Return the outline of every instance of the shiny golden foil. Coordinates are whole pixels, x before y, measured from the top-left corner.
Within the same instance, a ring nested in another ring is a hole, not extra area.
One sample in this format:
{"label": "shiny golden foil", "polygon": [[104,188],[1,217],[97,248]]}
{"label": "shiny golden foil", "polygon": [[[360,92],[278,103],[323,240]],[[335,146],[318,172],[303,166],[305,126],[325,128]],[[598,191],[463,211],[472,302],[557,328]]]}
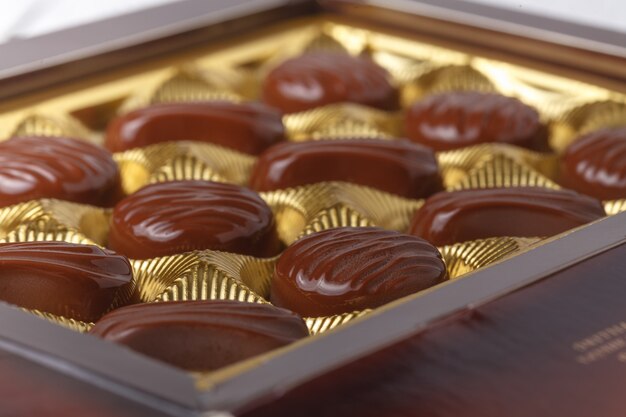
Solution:
{"label": "shiny golden foil", "polygon": [[326,182],[284,190],[261,193],[261,197],[266,201],[274,213],[276,218],[279,235],[283,242],[290,244],[300,236],[306,234],[332,227],[351,226],[379,226],[389,229],[403,231],[407,229],[414,211],[424,203],[420,200],[412,200],[358,185],[339,182]]}
{"label": "shiny golden foil", "polygon": [[522,238],[500,237],[492,238],[482,239],[445,246],[439,249],[446,263],[448,274],[450,279],[456,279],[468,273],[490,264],[504,259],[540,241],[540,238]]}
{"label": "shiny golden foil", "polygon": [[139,108],[155,104],[179,102],[214,101],[227,101],[238,102],[244,99],[243,95],[246,93],[250,94],[250,88],[256,88],[250,80],[251,76],[244,71],[240,71],[234,68],[223,69],[218,67],[201,70],[191,65],[175,70],[172,75],[147,89],[143,89],[131,96],[118,111],[124,113]]}
{"label": "shiny golden foil", "polygon": [[614,200],[606,201],[604,203],[604,208],[607,214],[607,215],[611,215],[626,211],[626,199],[622,199],[618,200]]}
{"label": "shiny golden foil", "polygon": [[283,119],[288,137],[291,141],[302,141],[314,139],[351,138],[377,138],[384,139],[399,136],[401,127],[401,115],[397,113],[387,112],[351,103],[339,103],[301,112],[284,115]]}
{"label": "shiny golden foil", "polygon": [[[80,241],[85,240],[101,246],[106,246],[109,227],[110,210],[92,206],[51,199],[43,199],[23,203],[3,208],[0,208],[0,239],[8,241],[19,239],[23,235],[27,241],[34,240],[56,240],[57,233],[62,233],[69,238]],[[31,239],[31,237],[42,237],[47,237],[43,239]],[[48,239],[49,234],[56,239]]]}
{"label": "shiny golden foil", "polygon": [[65,136],[80,139],[88,140],[98,145],[99,141],[95,135],[86,128],[81,122],[70,115],[60,114],[44,114],[34,113],[27,116],[17,124],[11,133],[10,137],[31,136],[47,136],[51,137],[58,136]]}
{"label": "shiny golden foil", "polygon": [[208,143],[180,141],[156,144],[143,148],[139,148],[115,154],[114,158],[119,165],[123,189],[126,194],[131,194],[149,183],[178,180],[206,180],[235,183],[241,185],[247,185],[250,172],[255,162],[255,157],[216,145]]}

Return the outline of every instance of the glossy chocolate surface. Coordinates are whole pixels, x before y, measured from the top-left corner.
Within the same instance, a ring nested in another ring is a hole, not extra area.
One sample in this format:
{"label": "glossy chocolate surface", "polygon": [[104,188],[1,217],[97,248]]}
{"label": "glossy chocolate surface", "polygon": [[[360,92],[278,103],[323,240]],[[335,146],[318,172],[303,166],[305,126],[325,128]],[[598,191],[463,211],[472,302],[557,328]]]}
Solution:
{"label": "glossy chocolate surface", "polygon": [[144,259],[204,249],[209,249],[262,257],[269,257],[277,254],[280,248],[272,212],[265,202],[255,193],[245,188],[230,184],[202,181],[174,181],[150,185],[127,197],[114,207],[109,238],[109,247],[133,259]]}
{"label": "glossy chocolate surface", "polygon": [[603,206],[598,200],[567,190],[553,190],[537,187],[519,187],[517,188],[500,188],[467,190],[439,193],[427,199],[424,205],[415,213],[409,233],[424,238],[438,246],[484,238],[501,236],[522,237],[549,237],[598,219],[605,216]]}
{"label": "glossy chocolate surface", "polygon": [[121,194],[119,169],[108,151],[81,140],[59,137],[17,137],[0,143],[0,207],[7,206],[35,199],[52,198],[100,206],[111,206]]}
{"label": "glossy chocolate surface", "polygon": [[95,321],[110,309],[115,299],[123,294],[128,294],[132,288],[132,269],[127,259],[108,250],[91,245],[83,245],[61,242],[29,242],[25,243],[0,243],[0,299],[11,304],[30,309],[35,309],[57,315],[84,321]]}
{"label": "glossy chocolate surface", "polygon": [[355,228],[347,227],[326,230],[303,237],[287,248],[281,255],[277,264],[272,282],[270,298],[273,304],[290,309],[304,316],[323,316],[374,308],[394,300],[430,287],[444,281],[447,277],[446,268],[438,250],[425,240],[408,235],[377,228]]}
{"label": "glossy chocolate surface", "polygon": [[308,335],[308,330],[303,320],[295,313],[266,304],[250,303],[235,301],[186,301],[178,302],[152,303],[132,306],[116,310],[103,317],[90,332],[109,341],[126,345],[134,350],[184,369],[192,371],[211,371],[250,357],[287,345]]}
{"label": "glossy chocolate surface", "polygon": [[390,76],[385,69],[366,57],[354,57],[345,53],[315,52],[302,55],[288,60],[272,70],[267,76],[262,87],[262,98],[264,102],[286,113],[298,112],[325,105],[342,102],[351,102],[386,110],[396,110],[399,104],[398,91],[390,82]]}
{"label": "glossy chocolate surface", "polygon": [[412,140],[438,151],[450,150],[482,143],[496,142],[505,143],[539,151],[548,151],[547,130],[541,122],[537,111],[514,98],[491,93],[467,92],[450,92],[431,96],[415,103],[408,110],[405,123],[406,134]]}
{"label": "glossy chocolate surface", "polygon": [[284,416],[315,417],[355,416],[366,417],[394,416],[479,417],[587,417],[591,416],[620,417],[624,415],[623,393],[626,376],[626,331],[624,294],[626,290],[626,245],[622,245],[548,277],[542,281],[482,305],[472,305],[465,311],[435,324],[402,342],[283,394],[281,398],[254,412],[236,414],[248,417]]}
{"label": "glossy chocolate surface", "polygon": [[443,189],[442,180],[434,153],[428,148],[402,140],[346,139],[348,140],[326,140],[279,144],[265,151],[260,157],[251,175],[251,188],[261,191],[274,190],[327,181],[344,181],[366,186],[410,198],[423,198]]}
{"label": "glossy chocolate surface", "polygon": [[113,120],[107,131],[105,145],[112,153],[169,141],[191,141],[208,142],[249,154],[258,154],[268,147],[284,139],[284,130],[281,114],[261,103],[235,103],[215,101],[211,102],[178,103],[160,104],[132,111]]}
{"label": "glossy chocolate surface", "polygon": [[604,200],[621,199],[626,198],[626,126],[621,128],[607,129],[588,134],[578,139],[567,148],[562,156],[561,165],[561,181],[563,185],[588,195]]}

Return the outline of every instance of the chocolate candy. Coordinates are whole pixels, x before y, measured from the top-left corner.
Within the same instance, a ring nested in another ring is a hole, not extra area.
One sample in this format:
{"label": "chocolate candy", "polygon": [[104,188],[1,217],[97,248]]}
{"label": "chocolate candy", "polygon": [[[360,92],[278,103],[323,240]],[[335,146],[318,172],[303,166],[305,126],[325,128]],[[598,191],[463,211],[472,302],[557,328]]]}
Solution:
{"label": "chocolate candy", "polygon": [[29,309],[35,309],[61,316],[89,322],[97,320],[115,304],[130,300],[134,286],[132,279],[132,267],[127,259],[108,250],[91,245],[83,245],[61,242],[29,242],[25,243],[8,243],[0,244],[0,300]]}
{"label": "chocolate candy", "polygon": [[269,73],[264,82],[262,89],[262,98],[264,102],[287,113],[297,112],[329,104],[343,102],[351,102],[386,110],[396,110],[398,106],[398,92],[390,82],[388,72],[368,58],[351,56],[345,53],[317,53],[305,54],[284,62]]}
{"label": "chocolate candy", "polygon": [[145,147],[153,144],[171,141],[195,141],[212,143],[245,153],[256,155],[268,147],[284,139],[284,129],[281,116],[278,112],[261,104],[255,103],[240,104],[216,101],[210,102],[176,103],[154,105],[125,114],[112,121],[107,131],[105,146],[113,152],[121,152],[132,148]]}
{"label": "chocolate candy", "polygon": [[446,267],[437,248],[421,238],[377,228],[358,228],[346,227],[326,230],[303,237],[287,248],[280,257],[276,267],[271,286],[271,300],[273,304],[290,309],[304,316],[323,316],[373,308],[440,283],[447,278]]}
{"label": "chocolate candy", "polygon": [[621,128],[607,129],[588,134],[573,142],[564,152],[561,162],[561,181],[564,186],[603,200],[620,199],[626,198],[626,126]]}
{"label": "chocolate candy", "polygon": [[415,213],[409,232],[414,235],[422,237],[439,246],[483,238],[504,236],[519,237],[549,237],[606,216],[602,204],[597,200],[566,190],[553,190],[537,187],[519,187],[517,188],[496,188],[467,190],[439,193],[427,199],[424,205]]}
{"label": "chocolate candy", "polygon": [[187,301],[144,304],[127,307],[111,312],[100,320],[90,332],[107,340],[125,345],[134,350],[159,360],[190,371],[211,371],[289,344],[308,335],[308,330],[302,319],[292,312],[266,304],[248,303],[236,301]]}
{"label": "chocolate candy", "polygon": [[205,181],[175,181],[149,185],[121,201],[114,208],[109,238],[109,247],[134,259],[144,259],[204,249],[209,249],[262,257],[272,256],[278,253],[280,247],[272,212],[265,202],[255,193],[245,188],[234,185]]}
{"label": "chocolate candy", "polygon": [[413,104],[407,113],[405,124],[406,133],[410,139],[439,151],[450,150],[482,143],[494,142],[505,143],[539,151],[548,151],[547,131],[536,111],[515,98],[490,93],[468,92],[453,92],[430,96]]}
{"label": "chocolate candy", "polygon": [[105,150],[81,140],[58,137],[17,137],[0,143],[0,207],[7,206],[31,200],[43,198],[52,198],[100,206],[111,206],[121,194],[120,178],[118,168],[110,153]]}
{"label": "chocolate candy", "polygon": [[428,148],[403,140],[391,141],[360,139],[330,140],[279,144],[269,149],[260,156],[251,176],[251,188],[261,191],[275,190],[326,181],[345,181],[367,186],[409,198],[420,198],[428,196],[443,189],[442,181],[434,153]]}

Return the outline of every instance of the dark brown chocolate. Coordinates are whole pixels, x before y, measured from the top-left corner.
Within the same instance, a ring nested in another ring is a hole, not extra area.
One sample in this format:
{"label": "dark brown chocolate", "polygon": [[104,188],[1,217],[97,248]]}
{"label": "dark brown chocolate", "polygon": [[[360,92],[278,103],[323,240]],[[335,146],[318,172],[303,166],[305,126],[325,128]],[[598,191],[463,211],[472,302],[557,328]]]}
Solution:
{"label": "dark brown chocolate", "polygon": [[131,265],[125,257],[92,245],[83,245],[61,242],[29,242],[25,243],[0,243],[0,299],[11,304],[88,322],[97,320],[111,308],[114,302],[130,301],[133,289]]}
{"label": "dark brown chocolate", "polygon": [[43,198],[52,198],[100,206],[112,206],[121,194],[119,170],[110,153],[103,149],[81,140],[59,137],[17,137],[0,143],[0,207],[7,206],[31,200]]}
{"label": "dark brown chocolate", "polygon": [[211,371],[251,357],[289,344],[308,335],[308,330],[303,320],[295,313],[266,304],[250,303],[235,301],[186,301],[143,304],[119,309],[106,315],[92,328],[91,333],[107,340],[122,344],[151,357],[190,371]]}
{"label": "dark brown chocolate", "polygon": [[143,259],[205,249],[209,249],[262,257],[269,257],[277,254],[280,248],[272,212],[265,202],[255,193],[245,188],[230,184],[202,181],[174,181],[149,185],[121,201],[114,207],[109,238],[109,247],[133,259]]}
{"label": "dark brown chocolate", "polygon": [[345,53],[317,52],[302,55],[288,60],[272,70],[265,79],[262,89],[262,98],[264,102],[287,113],[298,112],[325,105],[342,102],[351,102],[386,110],[397,110],[399,101],[398,91],[389,81],[390,77],[387,71],[368,58],[351,56]]}
{"label": "dark brown chocolate", "polygon": [[621,199],[626,198],[626,126],[621,128],[605,129],[585,135],[575,141],[565,150],[561,160],[561,181],[563,185],[588,195],[604,200]]}
{"label": "dark brown chocolate", "polygon": [[282,253],[276,266],[271,288],[271,300],[273,304],[290,309],[304,316],[326,316],[377,307],[404,296],[426,289],[447,279],[446,268],[438,249],[425,240],[401,233],[377,228],[357,228],[347,227],[326,230],[303,237],[290,246]]}
{"label": "dark brown chocolate", "polygon": [[484,238],[504,236],[519,237],[549,237],[598,219],[606,215],[604,209],[599,201],[568,190],[553,190],[537,187],[519,187],[515,188],[498,188],[466,190],[440,193],[430,197],[414,216],[409,233],[424,238],[438,246]]}
{"label": "dark brown chocolate", "polygon": [[261,155],[251,175],[251,188],[261,191],[281,189],[326,181],[344,181],[367,186],[409,198],[423,198],[443,189],[442,179],[439,173],[436,157],[430,149],[404,140],[347,139],[349,140],[328,140],[293,143],[285,143],[274,146]]}
{"label": "dark brown chocolate", "polygon": [[158,143],[173,141],[195,141],[212,143],[245,153],[256,155],[268,147],[283,140],[285,134],[281,115],[274,110],[259,103],[245,103],[241,104],[216,101],[211,102],[176,103],[161,104],[133,111],[114,119],[107,130],[105,146],[113,152],[119,152],[134,148],[143,147]]}
{"label": "dark brown chocolate", "polygon": [[490,93],[468,92],[452,92],[434,95],[415,103],[408,110],[405,123],[406,134],[412,140],[438,151],[450,150],[478,144],[494,142],[510,144],[538,151],[548,151],[547,132],[536,110],[514,98]]}

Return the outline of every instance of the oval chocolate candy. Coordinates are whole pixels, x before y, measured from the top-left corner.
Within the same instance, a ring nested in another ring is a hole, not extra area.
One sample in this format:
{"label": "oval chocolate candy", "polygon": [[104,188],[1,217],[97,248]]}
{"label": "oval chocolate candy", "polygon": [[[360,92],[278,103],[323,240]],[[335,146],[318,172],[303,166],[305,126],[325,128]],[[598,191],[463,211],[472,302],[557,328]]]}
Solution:
{"label": "oval chocolate candy", "polygon": [[61,242],[28,242],[24,243],[0,243],[0,300],[28,309],[34,309],[64,317],[90,322],[98,319],[115,305],[125,302],[130,302],[133,290],[133,273],[130,263],[125,257],[92,245],[84,245]]}
{"label": "oval chocolate candy", "polygon": [[626,127],[605,129],[582,136],[567,147],[562,156],[561,163],[561,182],[564,186],[603,200],[622,199],[626,198]]}
{"label": "oval chocolate candy", "polygon": [[547,132],[536,110],[514,98],[491,93],[469,92],[451,92],[431,96],[415,103],[408,110],[405,123],[406,134],[411,140],[429,147],[437,151],[444,151],[489,142],[505,143],[539,151],[548,151]]}
{"label": "oval chocolate candy", "polygon": [[412,294],[447,280],[446,268],[438,249],[422,238],[377,228],[357,228],[348,227],[330,229],[305,236],[291,245],[282,253],[276,266],[271,286],[271,303],[289,309],[305,316],[323,316],[345,313],[377,307],[399,298]]}
{"label": "oval chocolate candy", "polygon": [[281,114],[270,108],[258,103],[235,103],[216,101],[210,102],[173,103],[155,105],[129,112],[113,120],[107,130],[105,146],[113,152],[119,152],[134,148],[145,147],[153,144],[172,141],[195,141],[211,143],[236,150],[243,153],[256,155],[272,145],[283,140],[285,135]]}
{"label": "oval chocolate candy", "polygon": [[519,187],[517,188],[501,188],[477,189],[438,193],[426,200],[425,204],[415,213],[409,232],[428,240],[438,246],[491,237],[548,237],[588,223],[605,216],[603,206],[599,201],[568,190],[554,190],[537,187]]}
{"label": "oval chocolate candy", "polygon": [[366,186],[410,198],[422,198],[444,189],[436,158],[433,152],[428,148],[403,140],[347,139],[345,140],[326,140],[279,144],[261,154],[251,175],[251,188],[260,191],[282,189],[326,181],[344,181]]}
{"label": "oval chocolate candy", "polygon": [[81,140],[61,137],[16,137],[0,143],[0,207],[7,206],[35,199],[50,198],[100,206],[112,206],[121,195],[120,175],[117,165],[108,151]]}
{"label": "oval chocolate candy", "polygon": [[387,71],[368,58],[352,56],[346,53],[326,52],[316,52],[306,54],[287,60],[275,68],[267,75],[262,88],[262,98],[264,102],[286,113],[298,112],[325,105],[342,102],[350,102],[386,110],[396,110],[399,104],[398,91],[390,82],[390,76]]}
{"label": "oval chocolate candy", "polygon": [[255,193],[245,188],[229,184],[206,181],[173,181],[161,183],[152,184],[127,197],[116,205],[113,212],[109,237],[109,247],[133,259],[143,259],[205,249],[209,249],[262,257],[277,255],[280,248],[272,212],[266,203]]}
{"label": "oval chocolate candy", "polygon": [[104,339],[121,344],[146,355],[186,370],[200,372],[211,371],[289,344],[307,336],[308,330],[303,320],[295,313],[266,304],[248,303],[236,301],[186,301],[184,302],[167,302],[136,305],[118,309],[108,314],[96,323],[91,333]]}

